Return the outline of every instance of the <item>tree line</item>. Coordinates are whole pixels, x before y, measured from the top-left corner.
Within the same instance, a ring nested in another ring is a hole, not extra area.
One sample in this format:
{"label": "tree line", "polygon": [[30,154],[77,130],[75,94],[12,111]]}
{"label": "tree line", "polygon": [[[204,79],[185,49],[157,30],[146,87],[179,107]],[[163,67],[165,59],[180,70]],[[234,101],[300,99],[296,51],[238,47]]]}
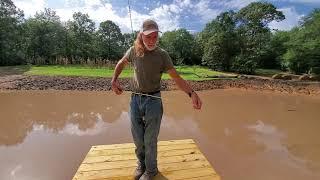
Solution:
{"label": "tree line", "polygon": [[[175,65],[203,65],[215,70],[253,74],[257,68],[267,68],[289,70],[297,74],[310,72],[319,73],[320,69],[320,9],[315,9],[307,16],[303,18],[298,26],[289,31],[270,30],[268,24],[273,21],[283,21],[285,17],[282,12],[277,10],[273,4],[265,2],[254,2],[238,11],[229,11],[223,12],[206,25],[204,29],[200,32],[193,34],[185,29],[179,29],[172,31],[164,32],[159,39],[159,45],[169,52]],[[54,10],[47,8],[26,20],[22,11],[16,7],[11,0],[1,0],[0,15],[0,65],[41,64],[102,64],[113,63],[120,59],[125,51],[132,45],[137,33],[122,33],[118,25],[111,20],[103,21],[97,27],[93,20],[86,14],[79,12],[73,13],[73,19],[63,23]]]}

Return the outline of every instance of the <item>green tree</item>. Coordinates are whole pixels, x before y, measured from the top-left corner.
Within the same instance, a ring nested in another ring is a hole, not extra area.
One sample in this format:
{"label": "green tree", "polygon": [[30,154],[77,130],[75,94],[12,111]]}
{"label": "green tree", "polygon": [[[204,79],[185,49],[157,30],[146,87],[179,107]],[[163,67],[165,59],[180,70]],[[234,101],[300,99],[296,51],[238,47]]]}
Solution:
{"label": "green tree", "polygon": [[0,65],[10,65],[21,64],[25,63],[24,59],[23,46],[22,40],[23,34],[22,36],[23,30],[21,25],[24,20],[24,16],[22,11],[15,6],[11,0],[1,0],[0,3]]}
{"label": "green tree", "polygon": [[262,67],[267,68],[279,69],[286,70],[287,66],[284,62],[283,55],[285,52],[286,54],[287,48],[286,43],[289,41],[290,37],[290,33],[287,31],[276,31],[272,36],[269,44],[270,46],[268,50],[268,55],[266,59],[262,59],[261,64]]}
{"label": "green tree", "polygon": [[202,60],[204,65],[206,65],[213,69],[218,70],[229,71],[231,67],[231,62],[234,56],[238,51],[238,41],[237,36],[235,32],[236,24],[235,18],[235,14],[232,10],[228,12],[225,12],[218,15],[216,19],[206,25],[204,31],[200,33],[200,38],[201,46],[204,51]]}
{"label": "green tree", "polygon": [[314,72],[312,73],[320,74],[320,9],[316,9],[304,18],[300,26],[291,30],[290,35],[290,40],[286,44],[288,48],[287,52],[283,56],[286,64],[291,71],[298,74],[303,73]]}
{"label": "green tree", "polygon": [[192,58],[193,57],[194,57],[192,49],[194,48],[195,44],[195,38],[185,29],[177,29],[179,30],[165,32],[162,36],[160,40],[160,46],[168,51],[169,55],[172,57],[174,65],[175,64],[195,64]]}
{"label": "green tree", "polygon": [[[64,50],[65,42],[65,31],[62,25],[61,26],[60,18],[57,16],[55,11],[46,8],[43,12],[37,13],[34,18],[29,18],[24,25],[25,29],[25,35],[26,39],[25,44],[28,61],[34,64],[37,63],[54,64],[56,58],[65,54]],[[44,60],[41,62],[36,62],[39,58]]]}
{"label": "green tree", "polygon": [[71,63],[80,63],[81,58],[82,59],[87,60],[88,58],[92,58],[96,57],[97,51],[96,53],[96,49],[94,45],[95,35],[94,36],[95,28],[95,23],[89,18],[88,14],[84,14],[80,12],[77,12],[73,14],[73,21],[69,21],[67,25],[68,35],[67,34],[68,39],[69,53],[71,56]]}
{"label": "green tree", "polygon": [[119,26],[117,25],[113,22],[109,20],[106,21],[102,22],[101,21],[100,26],[98,32],[98,37],[100,46],[99,47],[101,56],[109,60],[118,60],[123,55],[122,52],[123,51],[122,46],[124,39],[123,35],[121,33]]}
{"label": "green tree", "polygon": [[123,41],[122,48],[123,46],[123,51],[125,51],[131,47],[131,45],[132,47],[138,33],[138,31],[137,31],[133,33],[124,33],[123,36]]}
{"label": "green tree", "polygon": [[233,65],[233,70],[238,72],[242,72],[242,69],[253,70],[250,72],[243,72],[246,73],[253,73],[257,66],[262,64],[264,57],[268,56],[269,51],[268,50],[270,44],[267,44],[270,42],[271,36],[270,30],[267,25],[273,21],[282,21],[285,17],[282,12],[277,10],[273,4],[265,2],[254,2],[241,9],[237,14],[238,28],[237,30],[239,38],[240,52],[239,57],[247,59],[251,63],[245,63],[252,67],[238,69],[236,64],[240,64],[239,63],[240,58],[236,58],[235,65]]}

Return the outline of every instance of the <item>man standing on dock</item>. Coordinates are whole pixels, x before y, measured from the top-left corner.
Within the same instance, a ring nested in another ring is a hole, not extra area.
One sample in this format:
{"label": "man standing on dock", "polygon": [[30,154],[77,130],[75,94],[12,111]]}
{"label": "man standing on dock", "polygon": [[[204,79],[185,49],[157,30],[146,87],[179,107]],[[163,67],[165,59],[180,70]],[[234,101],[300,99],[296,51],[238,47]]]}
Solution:
{"label": "man standing on dock", "polygon": [[131,95],[130,108],[131,130],[136,149],[135,151],[138,161],[138,166],[135,173],[135,179],[139,180],[149,180],[158,173],[157,162],[157,144],[161,121],[163,113],[163,107],[160,90],[160,82],[162,73],[167,72],[181,90],[185,92],[191,98],[194,109],[201,109],[202,103],[198,95],[184,79],[179,75],[174,67],[170,57],[166,51],[158,47],[157,46],[159,29],[157,23],[154,21],[149,19],[144,21],[141,30],[138,34],[133,46],[127,51],[122,59],[117,63],[112,80],[112,90],[118,95],[122,94],[122,89],[117,80],[125,65],[131,62],[134,70],[132,97]]}

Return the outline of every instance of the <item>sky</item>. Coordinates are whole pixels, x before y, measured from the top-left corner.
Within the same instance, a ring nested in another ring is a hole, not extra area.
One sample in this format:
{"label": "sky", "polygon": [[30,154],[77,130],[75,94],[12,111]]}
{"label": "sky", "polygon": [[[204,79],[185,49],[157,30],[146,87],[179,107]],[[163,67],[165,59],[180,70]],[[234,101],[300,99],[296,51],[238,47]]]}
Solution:
{"label": "sky", "polygon": [[[230,10],[238,11],[239,10],[252,2],[256,2],[258,0],[130,0],[132,22],[133,30],[140,30],[142,21],[149,18],[157,21],[162,32],[176,30],[174,29],[184,28],[191,32],[200,32],[205,26],[209,22],[222,12]],[[75,12],[87,13],[91,19],[95,22],[97,27],[101,21],[110,20],[116,23],[124,34],[132,31],[128,5],[128,0],[12,0],[19,9],[23,10],[26,18],[32,17],[37,12],[43,11],[46,8],[50,8],[56,11],[62,21],[72,20],[72,14]],[[315,8],[320,8],[320,0],[265,0],[275,5],[277,9],[283,12],[287,19],[280,22],[271,22],[268,26],[272,29],[285,30],[289,30],[298,24],[300,19],[304,16],[309,14]]]}

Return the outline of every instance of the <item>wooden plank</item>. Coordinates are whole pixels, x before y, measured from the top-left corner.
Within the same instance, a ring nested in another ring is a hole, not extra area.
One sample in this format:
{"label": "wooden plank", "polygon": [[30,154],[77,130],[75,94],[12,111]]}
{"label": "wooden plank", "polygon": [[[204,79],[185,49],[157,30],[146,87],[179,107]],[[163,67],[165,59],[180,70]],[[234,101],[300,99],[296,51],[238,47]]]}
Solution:
{"label": "wooden plank", "polygon": [[[206,161],[202,161],[198,160],[200,161],[179,162],[173,163],[164,163],[158,166],[159,170],[162,174],[169,174],[177,175],[176,171],[184,170],[193,172],[195,168],[198,172],[198,170],[203,168],[205,169],[209,168],[211,174],[216,174],[212,169],[210,164]],[[135,169],[135,165],[131,167],[122,168],[116,169],[104,169],[89,171],[79,171],[75,177],[77,179],[91,179],[108,178],[120,176],[131,176],[132,178]],[[178,173],[179,176],[182,176],[181,173]],[[208,174],[202,174],[205,175],[210,175]],[[195,177],[197,176],[193,176],[191,177]]]}
{"label": "wooden plank", "polygon": [[[91,151],[87,154],[88,158],[90,156],[105,156],[121,154],[133,154],[134,152],[134,148],[124,148],[122,149],[113,149],[95,150],[89,150]],[[181,149],[197,148],[196,144],[176,144],[178,145],[170,146],[160,146],[158,147],[158,151],[169,151]]]}
{"label": "wooden plank", "polygon": [[[158,141],[158,167],[160,172],[155,179],[156,180],[187,179],[194,180],[198,179],[205,180],[205,179],[220,180],[219,175],[214,170],[210,164],[198,148],[194,141],[191,139],[184,140]],[[106,179],[114,179],[123,180],[128,179],[132,180],[134,171],[136,167],[136,157],[134,151],[135,147],[133,143],[127,143],[123,144],[119,144],[96,146],[92,147],[85,158],[74,177],[73,180]]]}
{"label": "wooden plank", "polygon": [[[89,163],[90,164],[85,163],[81,164],[79,168],[79,171],[91,171],[95,170],[112,169],[128,167],[136,167],[137,163],[137,160],[135,159],[133,160],[115,161],[109,162]],[[206,161],[205,157],[201,154],[189,154],[191,155],[176,156],[172,156],[168,157],[158,158],[158,164],[171,163],[183,162],[196,161]]]}
{"label": "wooden plank", "polygon": [[[219,175],[215,174],[211,174],[213,175],[198,176],[200,177],[192,178],[184,178],[184,180],[220,180],[220,179]],[[118,176],[120,177],[105,178],[93,179],[89,179],[92,180],[133,180],[133,177],[131,176]],[[168,180],[168,175],[163,175],[161,172],[160,174],[153,178],[153,180]],[[171,177],[170,180],[177,180],[177,178],[173,177]]]}
{"label": "wooden plank", "polygon": [[[211,167],[206,167],[208,168],[198,168],[192,169],[192,171],[189,170],[191,169],[174,171],[160,172],[156,177],[155,175],[154,180],[188,180],[192,179],[203,180],[220,180],[220,178],[218,174],[213,174],[215,173],[210,172]],[[87,177],[78,177],[73,180],[133,180],[133,176],[131,175],[126,175],[128,176],[123,176],[105,177],[101,176],[100,178],[99,176],[93,177],[95,176]]]}
{"label": "wooden plank", "polygon": [[[107,145],[102,145],[92,146],[92,149],[95,150],[113,149],[131,148],[133,148],[136,146],[132,143],[125,143],[121,144],[117,144]],[[195,144],[195,142],[191,139],[185,139],[181,140],[177,140],[161,141],[158,142],[158,146],[168,146],[179,144]]]}
{"label": "wooden plank", "polygon": [[[89,163],[106,162],[116,161],[131,160],[136,160],[136,155],[133,153],[129,154],[122,154],[103,156],[88,156],[84,159],[83,163]],[[186,149],[180,149],[173,151],[162,151],[158,152],[158,159],[161,159],[162,157],[166,157],[182,155],[195,154],[201,154],[200,150],[197,148],[190,148]]]}
{"label": "wooden plank", "polygon": [[190,178],[185,178],[185,180],[220,180],[220,177],[216,174],[212,175],[209,175],[201,176]]}
{"label": "wooden plank", "polygon": [[202,168],[192,169],[188,169],[178,170],[166,172],[160,173],[163,174],[166,178],[171,179],[181,179],[194,178],[204,176],[214,176],[218,177],[219,176],[215,173],[213,173],[212,169],[209,165],[208,167]]}

